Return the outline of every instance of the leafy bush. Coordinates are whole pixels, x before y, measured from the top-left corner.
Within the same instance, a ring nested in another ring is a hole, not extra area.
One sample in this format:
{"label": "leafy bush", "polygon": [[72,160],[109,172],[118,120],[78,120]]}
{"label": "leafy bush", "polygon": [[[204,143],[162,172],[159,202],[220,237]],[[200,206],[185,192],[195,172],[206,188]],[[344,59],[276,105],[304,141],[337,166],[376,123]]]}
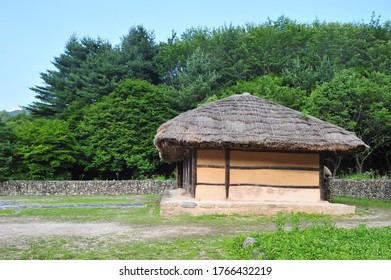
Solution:
{"label": "leafy bush", "polygon": [[386,174],[381,176],[377,170],[372,170],[372,169],[359,174],[361,173],[354,173],[350,171],[351,172],[342,173],[337,177],[340,179],[344,179],[363,180],[379,180],[384,179],[382,180],[390,179],[391,177],[391,176]]}

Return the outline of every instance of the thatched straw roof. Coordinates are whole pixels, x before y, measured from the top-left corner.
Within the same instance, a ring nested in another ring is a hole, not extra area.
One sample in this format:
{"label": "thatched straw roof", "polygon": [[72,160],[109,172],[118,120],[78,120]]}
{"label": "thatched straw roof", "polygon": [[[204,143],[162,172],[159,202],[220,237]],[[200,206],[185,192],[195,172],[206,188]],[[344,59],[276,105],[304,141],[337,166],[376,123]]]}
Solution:
{"label": "thatched straw roof", "polygon": [[242,149],[248,149],[284,151],[299,151],[345,153],[353,153],[365,150],[368,146],[354,134],[334,125],[311,116],[304,116],[299,112],[270,101],[253,96],[248,93],[233,95],[227,98],[213,102],[183,113],[160,126],[155,137],[154,142],[160,153],[161,158],[167,162],[181,161],[191,147],[206,148],[218,148],[228,147]]}

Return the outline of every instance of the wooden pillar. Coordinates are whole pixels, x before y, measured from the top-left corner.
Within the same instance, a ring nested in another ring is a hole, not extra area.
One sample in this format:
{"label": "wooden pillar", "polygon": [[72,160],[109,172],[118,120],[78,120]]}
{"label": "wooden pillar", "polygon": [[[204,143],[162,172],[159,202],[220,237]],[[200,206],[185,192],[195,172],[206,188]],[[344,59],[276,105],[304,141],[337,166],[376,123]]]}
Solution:
{"label": "wooden pillar", "polygon": [[225,181],[226,199],[230,198],[229,197],[229,193],[230,181],[230,148],[225,148]]}
{"label": "wooden pillar", "polygon": [[191,193],[190,183],[189,176],[190,178],[189,173],[190,173],[189,170],[189,154],[183,161],[183,165],[182,169],[183,173],[182,173],[183,175],[182,180],[183,186],[185,189],[187,193]]}
{"label": "wooden pillar", "polygon": [[320,200],[323,201],[325,200],[324,180],[324,157],[322,153],[320,153],[319,156],[319,180],[320,196]]}
{"label": "wooden pillar", "polygon": [[196,197],[195,196],[197,181],[197,150],[195,149],[194,148],[191,152],[191,184],[192,188],[191,189],[191,193],[192,197]]}
{"label": "wooden pillar", "polygon": [[178,188],[183,188],[183,161],[180,161],[176,163],[176,174],[177,184]]}

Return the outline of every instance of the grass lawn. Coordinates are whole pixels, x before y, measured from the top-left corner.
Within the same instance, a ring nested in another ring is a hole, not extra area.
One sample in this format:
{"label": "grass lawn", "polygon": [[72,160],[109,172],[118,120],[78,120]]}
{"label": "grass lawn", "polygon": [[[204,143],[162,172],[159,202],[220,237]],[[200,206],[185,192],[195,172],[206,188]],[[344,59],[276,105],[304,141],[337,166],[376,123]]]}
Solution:
{"label": "grass lawn", "polygon": [[333,203],[339,203],[353,205],[360,208],[370,208],[368,207],[375,208],[379,208],[390,209],[391,211],[391,202],[389,201],[370,199],[359,198],[345,197],[336,197],[334,198],[333,199]]}
{"label": "grass lawn", "polygon": [[[5,242],[0,245],[0,259],[137,259],[141,260],[170,259],[188,260],[193,259],[253,259],[254,257],[272,259],[382,259],[391,260],[391,227],[369,228],[363,225],[350,229],[338,228],[332,225],[334,220],[327,215],[291,214],[280,214],[275,217],[258,216],[220,215],[213,215],[198,217],[187,217],[165,218],[159,216],[159,207],[160,195],[130,195],[124,196],[20,197],[0,197],[0,202],[13,201],[26,205],[47,205],[93,203],[144,203],[147,207],[89,208],[23,209],[14,209],[0,210],[0,218],[39,218],[47,221],[88,222],[115,222],[127,225],[136,225],[156,227],[162,226],[166,227],[184,225],[222,228],[220,234],[181,238],[172,237],[162,241],[131,241],[124,236],[112,236],[84,237],[66,236],[21,240],[19,244]],[[390,202],[344,198],[335,198],[335,202],[355,205],[360,209],[380,208],[385,209],[391,208]],[[229,234],[232,226],[252,229],[248,233],[240,236]],[[255,238],[256,244],[242,249],[243,240],[248,236]],[[274,230],[253,232],[258,225],[273,225]]]}
{"label": "grass lawn", "polygon": [[84,222],[109,221],[138,223],[151,222],[159,222],[159,211],[160,195],[120,195],[118,196],[11,196],[0,197],[0,203],[10,201],[15,202],[19,205],[25,205],[29,206],[38,205],[68,205],[106,203],[143,203],[147,207],[117,207],[77,208],[60,208],[38,209],[10,209],[0,210],[0,217],[37,217],[48,220],[57,221]]}
{"label": "grass lawn", "polygon": [[258,233],[249,235],[257,240],[253,246],[242,248],[244,237],[238,237],[232,242],[231,249],[232,254],[237,259],[250,259],[254,257],[254,252],[262,258],[276,260],[321,260],[325,259],[330,260],[391,260],[391,227],[368,228],[364,225],[360,225],[356,228],[338,228],[328,224],[320,226],[311,226],[304,229],[294,229],[287,231],[278,231],[270,233]]}

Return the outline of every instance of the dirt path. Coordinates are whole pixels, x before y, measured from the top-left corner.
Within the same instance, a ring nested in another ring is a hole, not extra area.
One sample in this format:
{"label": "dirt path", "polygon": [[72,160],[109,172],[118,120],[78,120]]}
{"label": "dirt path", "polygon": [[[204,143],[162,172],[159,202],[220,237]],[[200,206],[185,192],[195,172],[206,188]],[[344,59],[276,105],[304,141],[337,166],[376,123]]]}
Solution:
{"label": "dirt path", "polygon": [[150,225],[128,224],[101,222],[76,223],[66,222],[46,221],[38,219],[13,219],[2,218],[0,221],[0,244],[17,242],[22,239],[34,239],[55,236],[67,236],[90,237],[113,236],[117,235],[126,236],[127,241],[165,240],[175,238],[195,236],[239,234],[245,232],[249,232],[259,230],[271,230],[275,225],[267,225],[263,228],[258,227],[236,227],[232,226],[228,227],[217,226],[183,225]]}
{"label": "dirt path", "polygon": [[388,209],[375,208],[371,208],[366,214],[356,215],[352,217],[348,218],[337,218],[335,221],[335,225],[341,227],[349,228],[358,226],[360,224],[365,224],[369,227],[376,227],[391,226],[391,211]]}
{"label": "dirt path", "polygon": [[[117,235],[126,236],[126,240],[133,241],[164,240],[175,238],[190,236],[219,235],[230,235],[263,230],[270,230],[274,228],[274,224],[272,223],[259,226],[251,226],[243,228],[243,225],[239,226],[203,226],[187,224],[185,225],[149,225],[127,224],[104,222],[98,222],[78,223],[47,221],[36,218],[0,218],[0,244],[12,243],[33,239],[57,236],[68,237],[72,236],[77,237],[92,237],[115,236]],[[360,224],[365,224],[369,227],[387,226],[391,226],[391,211],[384,209],[372,209],[367,213],[345,218],[336,218],[335,225],[341,227],[355,227]]]}

